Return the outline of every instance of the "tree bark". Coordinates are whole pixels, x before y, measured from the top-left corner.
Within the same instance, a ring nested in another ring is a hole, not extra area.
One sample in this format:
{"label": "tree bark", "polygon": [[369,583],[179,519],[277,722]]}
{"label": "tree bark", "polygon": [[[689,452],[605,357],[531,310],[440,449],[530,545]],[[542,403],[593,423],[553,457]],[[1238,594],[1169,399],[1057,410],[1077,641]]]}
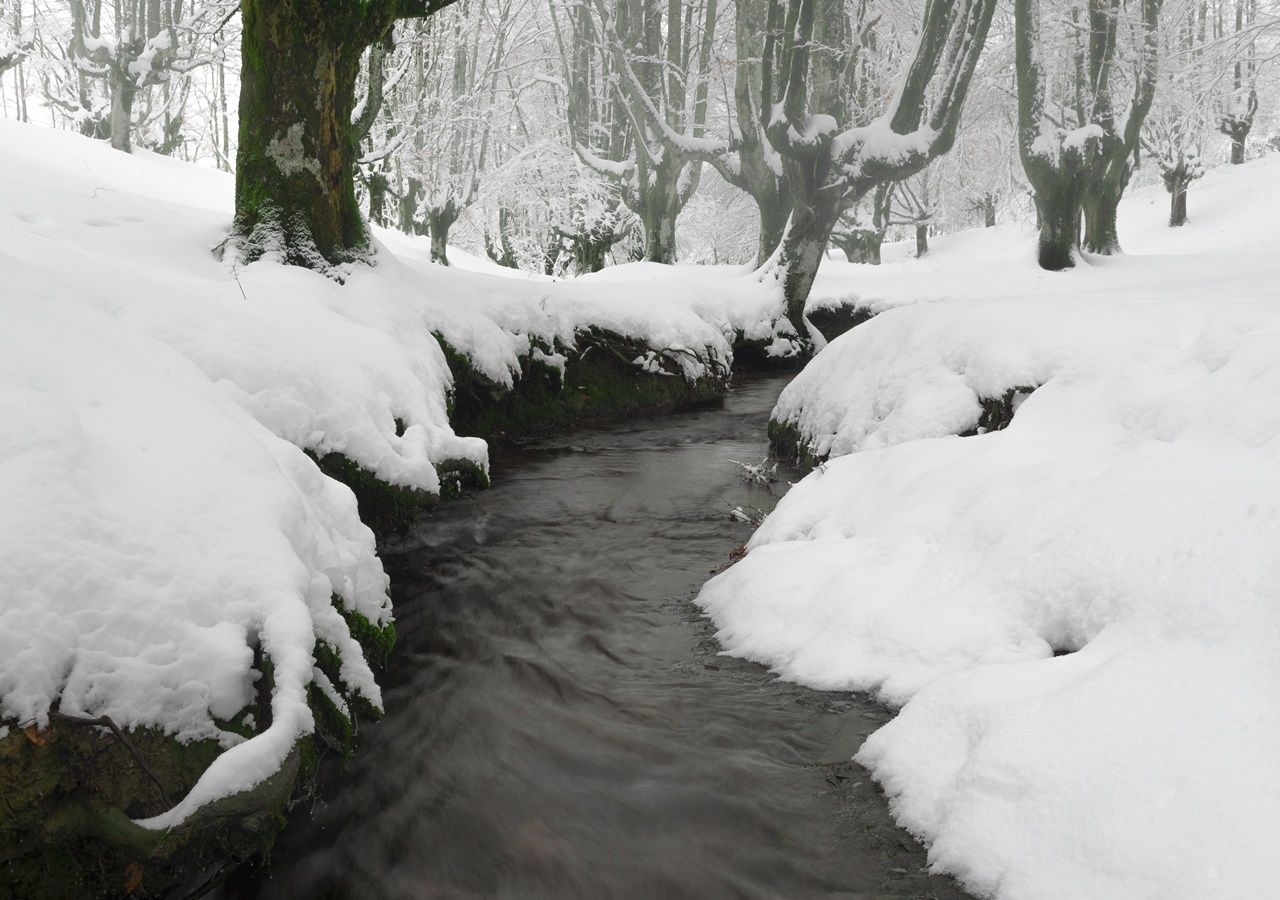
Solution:
{"label": "tree bark", "polygon": [[915,227],[916,251],[916,259],[925,257],[929,253],[928,234],[928,224],[917,224]]}
{"label": "tree bark", "polygon": [[1187,223],[1187,196],[1189,185],[1186,181],[1179,180],[1171,194],[1171,209],[1169,223],[1171,227],[1179,227]]}
{"label": "tree bark", "polygon": [[358,70],[363,49],[384,37],[397,18],[427,17],[453,0],[367,0],[337,4],[329,0],[242,0],[242,63],[233,248],[243,262],[271,254],[286,262],[329,272],[333,265],[368,257],[369,235],[357,203],[354,184],[357,143],[351,121]]}
{"label": "tree bark", "polygon": [[426,216],[428,232],[430,239],[430,257],[432,261],[441,265],[448,266],[447,252],[449,231],[458,217],[458,213],[451,202],[442,208],[429,209]]}
{"label": "tree bark", "polygon": [[115,149],[127,153],[131,152],[132,111],[137,89],[134,80],[120,70],[120,64],[112,63],[108,74],[110,102],[110,145]]}
{"label": "tree bark", "polygon": [[349,132],[360,57],[367,42],[358,33],[363,4],[346,13],[314,0],[242,0],[243,25],[239,147],[237,156],[235,233],[239,239],[241,261],[249,261],[268,253],[278,254],[283,262],[324,270],[335,264],[363,257],[368,252],[369,238],[357,204],[354,186],[355,147]]}
{"label": "tree bark", "polygon": [[849,263],[875,265],[882,264],[882,247],[885,231],[878,229],[857,229],[833,235],[832,243],[843,251]]}
{"label": "tree bark", "polygon": [[807,319],[804,314],[805,307],[826,249],[830,243],[833,230],[839,218],[840,210],[826,203],[807,207],[798,207],[793,211],[779,248],[775,265],[780,273],[786,305],[786,316],[801,339],[809,338]]}
{"label": "tree bark", "polygon": [[1037,187],[1035,197],[1040,223],[1038,257],[1040,268],[1051,271],[1061,271],[1074,266],[1076,250],[1079,244],[1079,228],[1081,203],[1078,190],[1071,179],[1066,179],[1055,188],[1047,186]]}
{"label": "tree bark", "polygon": [[1084,246],[1088,252],[1101,255],[1114,255],[1120,252],[1117,224],[1118,207],[1123,191],[1123,185],[1118,187],[1108,184],[1104,178],[1086,188],[1083,205],[1085,227]]}

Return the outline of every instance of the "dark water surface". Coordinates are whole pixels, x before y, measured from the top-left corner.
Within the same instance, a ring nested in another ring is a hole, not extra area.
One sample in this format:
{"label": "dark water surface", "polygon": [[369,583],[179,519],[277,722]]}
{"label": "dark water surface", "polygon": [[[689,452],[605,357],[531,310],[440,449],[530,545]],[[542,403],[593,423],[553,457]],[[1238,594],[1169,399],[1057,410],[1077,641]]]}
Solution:
{"label": "dark water surface", "polygon": [[730,460],[756,462],[764,455],[766,419],[783,379],[742,382],[721,408],[627,423],[494,454],[494,489],[448,506],[419,528],[414,546],[388,556],[400,643],[384,679],[387,716],[364,730],[356,759],[324,765],[318,799],[297,812],[265,869],[240,874],[222,893],[242,897],[494,897],[498,898],[963,897],[952,881],[926,875],[921,848],[893,825],[879,790],[849,758],[888,714],[857,695],[820,693],[779,682],[759,667],[719,656],[712,632],[689,599],[752,528],[728,519],[731,506],[772,507],[771,491],[746,483]]}

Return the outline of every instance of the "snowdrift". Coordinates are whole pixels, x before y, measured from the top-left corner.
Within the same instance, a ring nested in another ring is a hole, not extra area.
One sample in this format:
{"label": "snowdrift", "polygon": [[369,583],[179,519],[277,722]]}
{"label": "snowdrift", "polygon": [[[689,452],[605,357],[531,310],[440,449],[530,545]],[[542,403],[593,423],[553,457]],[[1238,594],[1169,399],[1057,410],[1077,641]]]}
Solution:
{"label": "snowdrift", "polygon": [[[636,364],[692,380],[729,367],[732,341],[743,334],[770,341],[784,324],[780,298],[748,277],[562,283],[432,267],[425,241],[380,232],[376,266],[351,268],[342,285],[311,272],[266,262],[236,268],[213,257],[230,221],[231,177],[141,152],[129,156],[75,135],[0,120],[0,498],[0,740],[14,728],[48,728],[52,714],[110,718],[123,729],[156,729],[181,741],[214,740],[226,749],[187,797],[143,824],[155,830],[181,824],[200,806],[257,785],[279,768],[301,736],[311,733],[316,692],[345,716],[350,702],[379,706],[379,689],[352,633],[391,625],[387,580],[349,489],[323,476],[309,455],[338,454],[384,482],[435,495],[441,468],[460,463],[487,470],[485,442],[453,433],[446,413],[452,377],[437,334],[493,383],[511,385],[531,358],[552,361],[586,329],[603,329],[648,348]],[[263,673],[255,653],[271,668],[270,726],[247,713]]]}
{"label": "snowdrift", "polygon": [[[1036,270],[1029,237],[1011,260],[1008,232],[975,232],[942,242],[928,263],[887,266],[877,275],[896,306],[827,346],[783,394],[773,414],[817,458],[831,458],[792,490],[750,541],[745,559],[707,584],[700,596],[728,652],[770,665],[783,677],[820,688],[867,690],[902,708],[857,754],[889,793],[897,819],[929,844],[933,867],[957,875],[977,894],[1009,899],[1262,897],[1275,893],[1269,858],[1280,832],[1280,514],[1280,245],[1272,221],[1280,192],[1280,158],[1215,171],[1192,188],[1192,224],[1174,232],[1165,227],[1166,194],[1143,190],[1121,206],[1121,238],[1131,255],[1052,274]],[[1009,398],[1008,427],[980,433],[984,403]]]}

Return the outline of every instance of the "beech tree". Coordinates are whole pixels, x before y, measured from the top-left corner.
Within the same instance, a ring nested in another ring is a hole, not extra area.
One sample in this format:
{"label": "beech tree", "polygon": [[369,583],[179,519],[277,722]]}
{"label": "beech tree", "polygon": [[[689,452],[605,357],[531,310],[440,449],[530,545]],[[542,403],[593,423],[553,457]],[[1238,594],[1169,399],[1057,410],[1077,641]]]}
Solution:
{"label": "beech tree", "polygon": [[576,148],[582,161],[618,185],[623,201],[637,215],[644,233],[644,259],[668,264],[676,260],[676,222],[681,210],[698,187],[702,163],[684,148],[685,139],[700,140],[705,132],[708,98],[707,73],[717,12],[717,0],[705,0],[700,17],[680,0],[669,0],[665,14],[658,0],[617,0],[610,7],[597,0],[601,34],[614,59],[613,89],[618,91],[630,129],[625,157],[607,157],[582,144]]}
{"label": "beech tree", "polygon": [[765,131],[770,143],[782,157],[783,171],[792,191],[793,209],[778,251],[761,270],[761,277],[774,279],[782,286],[788,317],[799,336],[821,343],[821,337],[804,316],[804,308],[825,251],[841,213],[884,182],[904,179],[919,171],[952,146],[960,122],[964,101],[992,20],[996,0],[926,0],[917,49],[895,95],[885,112],[867,125],[842,128],[818,92],[811,98],[809,76],[815,48],[823,39],[817,23],[826,28],[847,19],[819,14],[823,0],[787,0],[785,11],[780,0],[772,0],[763,51],[762,104],[773,110]]}
{"label": "beech tree", "polygon": [[[1223,104],[1218,120],[1219,131],[1231,140],[1229,161],[1235,166],[1245,161],[1247,140],[1252,128],[1259,105],[1257,86],[1258,65],[1254,57],[1258,28],[1258,15],[1257,0],[1232,0],[1234,19],[1234,31],[1227,40],[1232,47],[1233,63],[1232,89]],[[1218,31],[1223,30],[1219,20]]]}
{"label": "beech tree", "polygon": [[241,261],[249,261],[271,252],[285,262],[328,271],[333,265],[363,259],[368,253],[369,235],[356,198],[354,178],[357,143],[353,136],[352,119],[361,60],[366,48],[381,40],[398,19],[428,17],[453,0],[361,0],[355,3],[332,0],[242,0],[243,38],[236,186],[236,212],[230,244]]}
{"label": "beech tree", "polygon": [[[1044,269],[1059,270],[1073,266],[1080,240],[1079,225],[1083,213],[1085,228],[1083,245],[1093,253],[1110,254],[1120,251],[1116,225],[1117,207],[1131,176],[1143,123],[1153,102],[1156,86],[1161,0],[1141,0],[1138,22],[1128,20],[1123,0],[1087,0],[1084,14],[1074,6],[1067,15],[1055,8],[1054,27],[1070,32],[1067,38],[1049,33],[1044,24],[1045,0],[1014,0],[1019,151],[1033,193],[1040,223],[1039,262]],[[1051,72],[1046,65],[1046,46],[1074,46],[1069,71]],[[1128,70],[1126,63],[1132,66],[1127,104],[1123,108],[1115,98]],[[1066,95],[1060,99],[1048,96],[1051,82]],[[1120,54],[1123,37],[1128,56]]]}
{"label": "beech tree", "polygon": [[[756,264],[763,265],[779,244],[791,208],[790,189],[782,173],[781,160],[765,135],[764,114],[760,97],[761,58],[767,6],[766,0],[736,0],[734,11],[734,72],[733,105],[734,120],[726,138],[682,134],[671,127],[629,60],[616,33],[610,32],[610,44],[618,64],[620,89],[629,102],[632,115],[644,121],[665,154],[685,162],[710,164],[726,182],[750,195],[758,210],[759,222]],[[703,34],[704,56],[709,56],[716,12],[716,0],[708,0]]]}

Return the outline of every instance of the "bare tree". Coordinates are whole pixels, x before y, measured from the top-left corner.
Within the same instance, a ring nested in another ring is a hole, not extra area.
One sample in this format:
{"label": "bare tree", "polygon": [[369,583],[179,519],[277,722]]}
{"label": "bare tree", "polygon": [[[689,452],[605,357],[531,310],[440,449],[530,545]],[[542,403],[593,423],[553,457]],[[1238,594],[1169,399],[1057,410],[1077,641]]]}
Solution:
{"label": "bare tree", "polygon": [[[1134,72],[1127,106],[1121,111],[1115,98],[1116,82],[1121,81],[1124,59],[1118,55],[1124,7],[1121,0],[1088,0],[1084,18],[1074,8],[1068,26],[1076,43],[1073,74],[1061,81],[1069,86],[1070,102],[1051,105],[1044,56],[1049,39],[1043,26],[1044,0],[1014,0],[1019,143],[1024,168],[1034,192],[1040,223],[1039,262],[1044,269],[1058,270],[1074,266],[1081,214],[1085,223],[1084,246],[1094,253],[1109,254],[1119,250],[1116,222],[1117,206],[1129,181],[1143,122],[1152,104],[1156,88],[1159,35],[1158,22],[1161,0],[1141,0],[1140,16],[1132,43]],[[1074,127],[1069,127],[1067,117],[1074,118]]]}
{"label": "bare tree", "polygon": [[779,250],[761,270],[762,277],[776,279],[783,289],[788,317],[800,336],[822,341],[805,316],[803,310],[839,214],[884,182],[900,180],[917,172],[953,145],[965,98],[992,19],[996,0],[926,0],[917,50],[888,109],[871,124],[842,129],[833,114],[812,110],[809,83],[811,61],[821,33],[814,30],[819,20],[829,25],[833,17],[818,14],[824,0],[788,0],[784,13],[781,0],[772,0],[763,53],[762,99],[774,111],[765,129],[770,142],[782,157],[784,174],[792,190],[793,210]]}

